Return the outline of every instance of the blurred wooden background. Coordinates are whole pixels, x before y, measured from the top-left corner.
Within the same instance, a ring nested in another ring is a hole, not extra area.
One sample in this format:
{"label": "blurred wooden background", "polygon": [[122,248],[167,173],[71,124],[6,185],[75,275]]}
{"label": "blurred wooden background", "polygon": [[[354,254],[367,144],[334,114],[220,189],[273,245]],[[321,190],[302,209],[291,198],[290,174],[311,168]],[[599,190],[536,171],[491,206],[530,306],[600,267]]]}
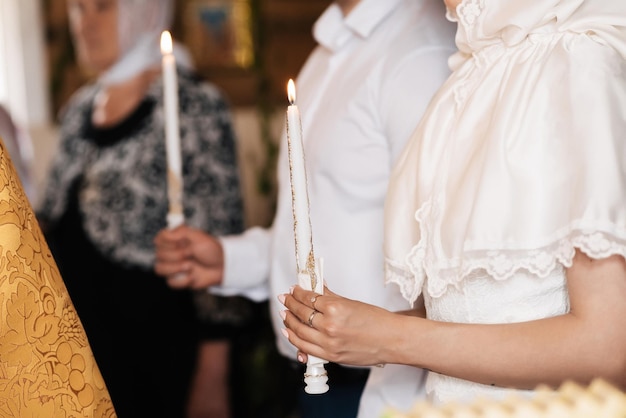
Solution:
{"label": "blurred wooden background", "polygon": [[[261,102],[277,104],[286,102],[285,86],[288,79],[296,76],[299,69],[314,46],[311,31],[314,21],[329,4],[331,0],[177,0],[173,36],[190,48],[201,74],[222,88],[235,106],[254,106]],[[57,112],[76,88],[82,84],[87,78],[76,65],[67,26],[66,1],[52,0],[42,0],[46,29],[50,83],[53,111]],[[229,60],[227,53],[237,49],[248,57]],[[216,43],[223,47],[221,51],[216,47],[215,32],[210,29],[218,30],[217,36],[229,36]],[[221,9],[226,12],[225,21],[219,22]]]}

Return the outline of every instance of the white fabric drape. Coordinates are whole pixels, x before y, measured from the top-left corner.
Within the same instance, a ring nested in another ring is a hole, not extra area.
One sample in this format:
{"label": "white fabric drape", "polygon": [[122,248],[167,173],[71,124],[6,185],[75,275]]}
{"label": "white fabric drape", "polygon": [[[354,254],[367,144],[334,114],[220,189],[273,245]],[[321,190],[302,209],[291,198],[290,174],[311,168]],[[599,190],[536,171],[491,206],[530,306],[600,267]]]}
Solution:
{"label": "white fabric drape", "polygon": [[10,112],[16,123],[25,128],[46,126],[50,121],[49,96],[47,81],[47,67],[45,57],[44,27],[42,23],[41,14],[42,3],[36,0],[1,0],[0,5],[0,101]]}
{"label": "white fabric drape", "polygon": [[457,286],[473,272],[482,271],[497,280],[506,280],[521,270],[545,278],[557,267],[570,266],[576,248],[595,258],[626,253],[626,2],[610,0],[551,0],[524,2],[501,0],[465,0],[448,16],[459,21],[456,42],[460,52],[450,61],[455,71],[439,92],[394,170],[386,204],[386,228],[385,249],[388,281],[398,283],[407,299],[414,302],[424,286],[430,297],[440,297],[452,286]]}

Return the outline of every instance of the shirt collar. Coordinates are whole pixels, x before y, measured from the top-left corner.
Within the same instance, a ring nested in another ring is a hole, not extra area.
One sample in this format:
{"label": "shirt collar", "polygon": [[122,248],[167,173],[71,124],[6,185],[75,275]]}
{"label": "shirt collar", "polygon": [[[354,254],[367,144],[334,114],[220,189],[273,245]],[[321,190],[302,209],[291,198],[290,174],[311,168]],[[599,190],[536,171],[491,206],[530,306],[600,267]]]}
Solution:
{"label": "shirt collar", "polygon": [[349,40],[357,36],[364,39],[368,38],[374,30],[402,0],[361,0],[349,14],[345,19],[340,8],[336,3],[330,5],[318,19],[315,23],[313,29],[313,35],[318,44],[333,51],[336,51],[346,44]]}

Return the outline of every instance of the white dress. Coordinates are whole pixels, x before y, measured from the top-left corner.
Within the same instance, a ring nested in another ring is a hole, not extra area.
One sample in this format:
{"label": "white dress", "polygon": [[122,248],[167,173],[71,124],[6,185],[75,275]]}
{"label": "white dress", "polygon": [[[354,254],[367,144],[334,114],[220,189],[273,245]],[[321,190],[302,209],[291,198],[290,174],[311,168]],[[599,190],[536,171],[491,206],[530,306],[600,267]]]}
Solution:
{"label": "white dress", "polygon": [[[576,248],[596,259],[618,254],[626,257],[626,0],[464,0],[448,18],[459,21],[456,41],[459,51],[450,61],[453,73],[434,99],[394,170],[386,203],[386,281],[398,284],[404,296],[412,303],[423,293],[429,319],[462,323],[512,323],[554,316],[569,312],[565,268],[571,265]],[[471,400],[478,396],[502,396],[506,390],[431,373],[427,382],[427,392],[434,402]]]}

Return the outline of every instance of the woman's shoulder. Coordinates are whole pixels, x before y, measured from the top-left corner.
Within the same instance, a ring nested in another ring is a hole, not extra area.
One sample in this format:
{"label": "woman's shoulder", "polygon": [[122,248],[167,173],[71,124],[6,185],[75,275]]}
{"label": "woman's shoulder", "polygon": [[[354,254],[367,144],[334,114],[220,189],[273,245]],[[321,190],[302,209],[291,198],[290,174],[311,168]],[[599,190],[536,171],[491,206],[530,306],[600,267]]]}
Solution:
{"label": "woman's shoulder", "polygon": [[58,117],[61,120],[81,114],[87,109],[91,107],[93,99],[97,91],[95,83],[90,82],[80,87],[73,93],[65,104],[60,109]]}

